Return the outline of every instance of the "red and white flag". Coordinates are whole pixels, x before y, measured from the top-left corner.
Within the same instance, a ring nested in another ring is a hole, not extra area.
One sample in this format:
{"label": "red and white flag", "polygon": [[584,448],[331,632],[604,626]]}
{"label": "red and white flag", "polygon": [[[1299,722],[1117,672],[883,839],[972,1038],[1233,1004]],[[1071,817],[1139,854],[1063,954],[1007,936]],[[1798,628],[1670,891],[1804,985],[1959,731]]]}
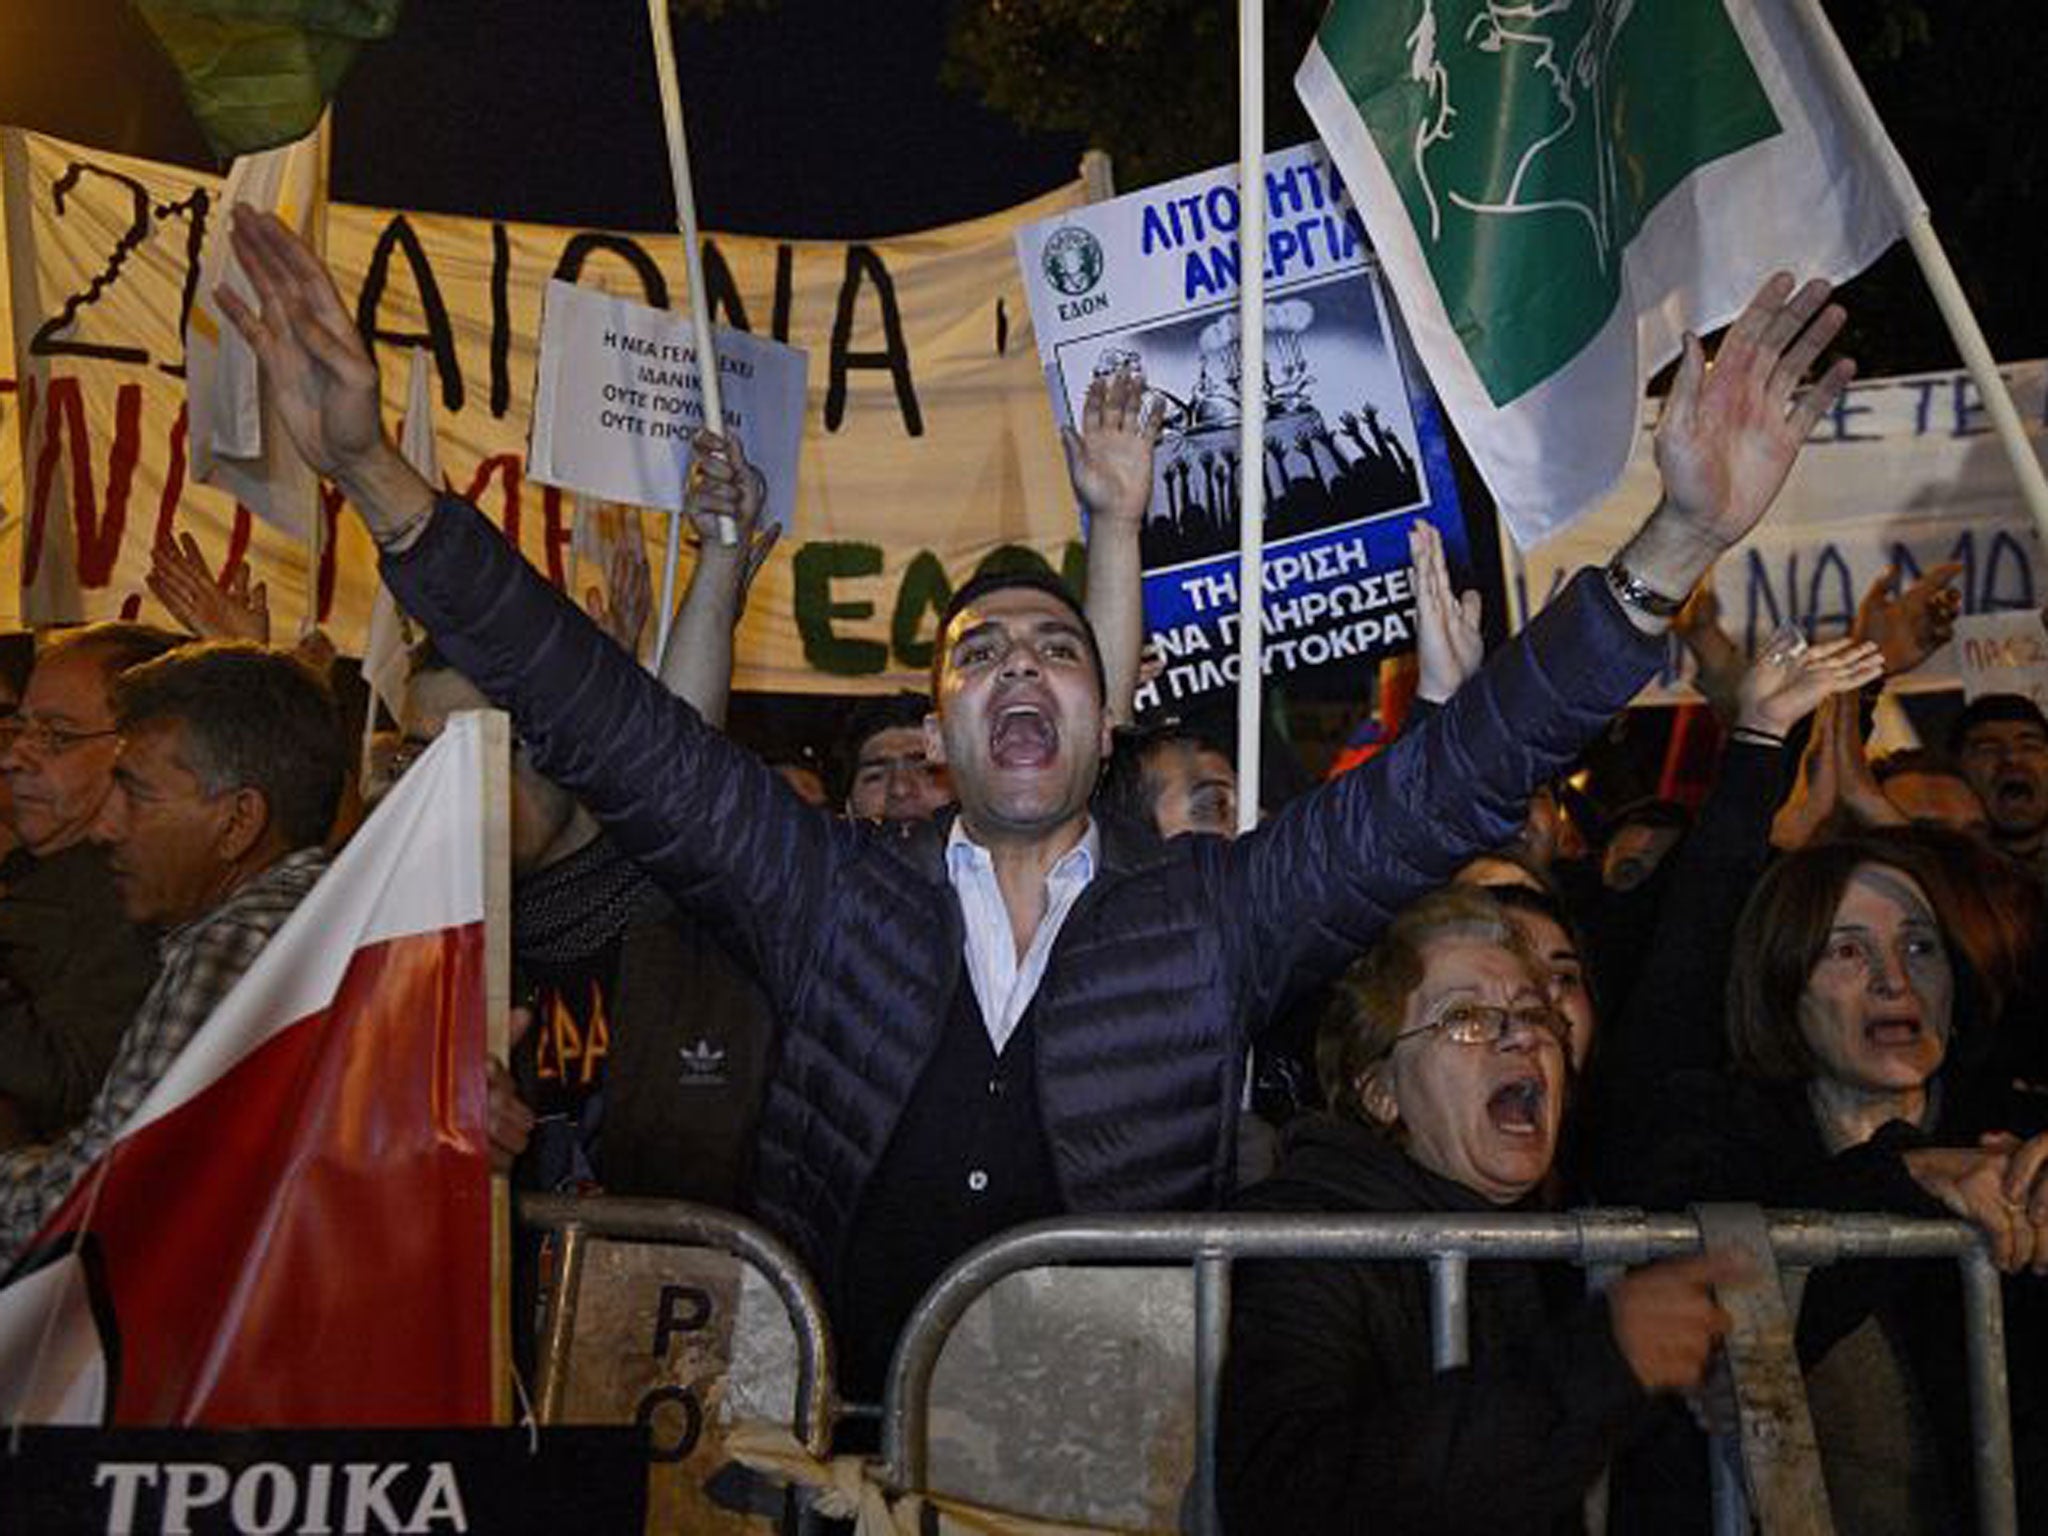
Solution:
{"label": "red and white flag", "polygon": [[0,1422],[210,1427],[483,1424],[492,1416],[492,1217],[485,1073],[487,990],[487,769],[503,778],[501,717],[455,716],[440,740],[388,795],[37,1236],[0,1295]]}

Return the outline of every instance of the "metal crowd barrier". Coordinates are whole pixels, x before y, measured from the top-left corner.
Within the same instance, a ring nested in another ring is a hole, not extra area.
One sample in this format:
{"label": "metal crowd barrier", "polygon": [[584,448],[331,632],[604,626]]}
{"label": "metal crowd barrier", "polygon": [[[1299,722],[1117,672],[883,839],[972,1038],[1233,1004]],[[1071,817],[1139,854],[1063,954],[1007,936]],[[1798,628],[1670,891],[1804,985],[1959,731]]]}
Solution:
{"label": "metal crowd barrier", "polygon": [[[1009,1274],[1052,1266],[1187,1266],[1193,1268],[1197,1445],[1191,1517],[1198,1532],[1217,1532],[1215,1439],[1220,1373],[1228,1332],[1232,1264],[1243,1259],[1404,1260],[1427,1263],[1431,1277],[1432,1355],[1439,1370],[1467,1363],[1467,1273],[1471,1260],[1563,1261],[1585,1268],[1597,1288],[1627,1267],[1700,1250],[1702,1229],[1696,1217],[1595,1209],[1566,1215],[1179,1215],[1071,1218],[1034,1223],[1000,1235],[965,1255],[928,1290],[900,1336],[887,1383],[882,1446],[887,1482],[903,1491],[927,1489],[931,1381],[946,1339],[972,1302]],[[1780,1211],[1769,1218],[1770,1246],[1780,1266],[1798,1272],[1844,1260],[1954,1259],[1962,1270],[1979,1529],[1988,1536],[2014,1536],[2016,1524],[2000,1278],[1972,1227],[1960,1222]],[[1741,1489],[1716,1481],[1716,1530],[1747,1529],[1747,1512],[1729,1505]]]}
{"label": "metal crowd barrier", "polygon": [[791,1430],[809,1452],[823,1457],[830,1443],[834,1413],[829,1329],[818,1289],[793,1252],[764,1227],[729,1212],[679,1201],[616,1197],[586,1197],[523,1193],[517,1199],[517,1218],[522,1227],[555,1233],[559,1240],[553,1277],[547,1293],[546,1326],[536,1372],[535,1415],[542,1424],[556,1422],[561,1410],[588,1240],[595,1239],[672,1245],[728,1253],[752,1267],[773,1289],[787,1313],[797,1343],[797,1385]]}

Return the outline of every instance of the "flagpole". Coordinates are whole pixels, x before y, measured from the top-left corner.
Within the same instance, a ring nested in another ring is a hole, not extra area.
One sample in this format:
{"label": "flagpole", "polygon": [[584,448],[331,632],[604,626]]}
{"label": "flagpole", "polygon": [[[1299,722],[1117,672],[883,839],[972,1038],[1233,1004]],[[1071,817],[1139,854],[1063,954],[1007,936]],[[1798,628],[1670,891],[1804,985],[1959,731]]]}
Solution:
{"label": "flagpole", "polygon": [[[2022,498],[2044,547],[2048,547],[2048,482],[1984,335],[1916,189],[1901,187],[1895,177],[1885,176],[1885,189],[1903,224],[1905,236],[2016,475]],[[1792,8],[1811,45],[1819,71],[1836,96],[1843,118],[1853,123],[1872,159],[1881,166],[1894,157],[1851,62],[1815,0],[1800,0]]]}
{"label": "flagpole", "polygon": [[2048,548],[2048,482],[1993,355],[1925,210],[1909,214],[1905,226],[1907,243],[1914,254],[2017,477],[2020,492],[2044,548]]}
{"label": "flagpole", "polygon": [[1265,433],[1264,256],[1266,247],[1263,157],[1263,0],[1239,0],[1240,181],[1240,390],[1239,676],[1237,733],[1238,829],[1246,832],[1258,825],[1261,783],[1263,498],[1263,461]]}
{"label": "flagpole", "polygon": [[1501,559],[1507,633],[1518,634],[1529,622],[1526,607],[1526,565],[1522,550],[1499,504],[1494,501],[1494,517],[1497,542]]}
{"label": "flagpole", "polygon": [[[716,355],[713,345],[709,307],[703,276],[696,207],[675,63],[667,0],[648,0],[648,9],[679,230],[683,241],[685,273],[698,363],[699,384],[706,428],[722,433],[724,425]],[[673,621],[682,513],[669,512],[655,656],[652,670],[658,674],[665,659]],[[730,517],[716,520],[721,544],[736,544],[738,533]]]}
{"label": "flagpole", "polygon": [[[506,1062],[511,1047],[509,1017],[511,1004],[510,951],[510,794],[511,733],[508,715],[491,709],[480,713],[482,783],[481,790],[483,849],[485,1036],[488,1057]],[[501,1426],[512,1423],[514,1362],[511,1346],[511,1258],[512,1224],[510,1181],[505,1173],[492,1172],[489,1183],[491,1312],[489,1332],[492,1422]]]}
{"label": "flagpole", "polygon": [[[305,213],[305,236],[317,256],[324,261],[326,252],[326,219],[331,163],[331,129],[332,107],[330,103],[316,120],[312,206]],[[300,638],[308,637],[318,629],[320,616],[320,579],[326,548],[325,508],[318,476],[311,476],[313,503],[309,516],[307,598]]]}

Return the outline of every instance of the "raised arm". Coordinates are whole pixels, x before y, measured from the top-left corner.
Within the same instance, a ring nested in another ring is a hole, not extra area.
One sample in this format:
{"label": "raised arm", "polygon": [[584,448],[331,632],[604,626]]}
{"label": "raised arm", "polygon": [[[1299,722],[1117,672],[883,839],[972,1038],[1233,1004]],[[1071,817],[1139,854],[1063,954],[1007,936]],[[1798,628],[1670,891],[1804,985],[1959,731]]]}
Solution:
{"label": "raised arm", "polygon": [[1147,398],[1143,372],[1127,367],[1092,381],[1084,402],[1081,430],[1064,429],[1062,435],[1072,486],[1088,515],[1086,612],[1097,638],[1105,674],[1105,700],[1114,725],[1131,724],[1145,629],[1140,536],[1153,485],[1154,456],[1161,423],[1159,406]]}
{"label": "raised arm", "polygon": [[1280,992],[1289,967],[1330,971],[1371,940],[1388,916],[1512,834],[1530,792],[1562,771],[1644,684],[1662,657],[1661,639],[1683,598],[1719,554],[1750,531],[1778,492],[1812,426],[1853,374],[1853,365],[1838,361],[1808,390],[1799,383],[1845,320],[1821,282],[1798,288],[1782,273],[1768,281],[1725,335],[1712,370],[1692,337],[1658,429],[1656,454],[1665,489],[1656,509],[1600,580],[1586,571],[1430,718],[1369,764],[1310,795],[1222,855],[1232,909],[1247,912],[1239,955],[1252,970],[1255,1018]]}
{"label": "raised arm", "polygon": [[240,204],[233,210],[231,240],[258,299],[254,310],[225,285],[214,296],[256,353],[273,399],[299,453],[315,471],[338,483],[380,549],[401,549],[417,537],[435,511],[435,489],[407,463],[383,429],[376,365],[366,350],[328,272],[311,250],[275,217]]}
{"label": "raised arm", "polygon": [[1875,646],[1844,639],[1785,654],[1767,654],[1749,666],[1737,688],[1737,716],[1717,776],[1693,829],[1674,856],[1674,871],[1633,994],[1614,1010],[1613,1028],[1603,1031],[1599,1077],[1603,1090],[1617,1097],[1640,1093],[1669,1072],[1690,1068],[1718,1069],[1725,1063],[1724,999],[1738,916],[1771,857],[1769,834],[1783,786],[1787,734],[1831,694],[1856,690],[1881,674],[1882,662]]}
{"label": "raised arm", "polygon": [[552,588],[474,509],[452,497],[439,502],[383,433],[375,367],[319,260],[275,219],[241,208],[235,213],[234,238],[261,305],[260,313],[225,296],[226,309],[258,353],[288,431],[311,466],[339,482],[383,552],[386,583],[457,669],[507,711],[539,771],[577,795],[620,845],[681,903],[719,924],[747,948],[770,991],[785,999],[826,920],[831,868],[849,841],[830,818],[803,805],[766,765],[722,737],[615,645],[580,608]]}
{"label": "raised arm", "polygon": [[1654,453],[1664,492],[1653,515],[1616,556],[1615,566],[1635,580],[1637,600],[1628,604],[1632,622],[1659,634],[1716,558],[1751,531],[1775,498],[1808,435],[1854,376],[1854,362],[1838,359],[1809,387],[1805,376],[1846,322],[1845,311],[1829,302],[1830,286],[1818,278],[1796,288],[1790,273],[1772,276],[1724,334],[1710,369],[1699,339],[1690,335],[1657,429]]}
{"label": "raised arm", "polygon": [[[697,456],[690,478],[686,509],[701,538],[696,559],[660,665],[661,680],[673,693],[691,703],[709,724],[723,726],[730,690],[734,632],[743,613],[753,579],[777,540],[779,528],[758,529],[767,487],[760,471],[749,464],[738,441],[700,430],[693,445]],[[732,519],[738,538],[728,546],[714,534],[715,522],[720,517]]]}

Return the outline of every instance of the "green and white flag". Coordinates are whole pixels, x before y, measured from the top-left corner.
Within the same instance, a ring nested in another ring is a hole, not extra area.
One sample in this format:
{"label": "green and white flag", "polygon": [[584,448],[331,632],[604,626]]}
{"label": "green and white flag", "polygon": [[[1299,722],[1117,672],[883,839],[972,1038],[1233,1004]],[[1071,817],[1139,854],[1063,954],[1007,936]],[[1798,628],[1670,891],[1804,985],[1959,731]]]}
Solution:
{"label": "green and white flag", "polygon": [[1426,369],[1519,543],[1530,547],[1597,504],[1626,468],[1646,379],[1678,353],[1686,329],[1705,334],[1735,317],[1764,276],[1778,267],[1841,281],[1870,264],[1924,204],[1812,0],[1334,0],[1296,77],[1296,88],[1346,181],[1387,272]]}

